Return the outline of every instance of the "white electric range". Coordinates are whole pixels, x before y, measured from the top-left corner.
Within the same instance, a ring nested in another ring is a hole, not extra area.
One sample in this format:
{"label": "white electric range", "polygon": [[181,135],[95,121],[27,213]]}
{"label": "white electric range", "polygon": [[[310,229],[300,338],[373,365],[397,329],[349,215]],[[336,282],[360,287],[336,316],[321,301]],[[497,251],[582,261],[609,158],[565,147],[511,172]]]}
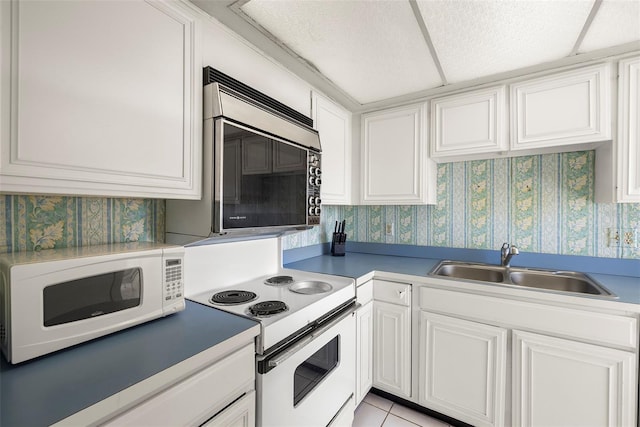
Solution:
{"label": "white electric range", "polygon": [[256,341],[256,426],[327,426],[342,413],[353,412],[353,395],[355,387],[355,281],[350,278],[286,269],[282,268],[280,243],[278,239],[266,239],[253,242],[238,242],[186,248],[185,259],[185,294],[188,299],[207,306],[252,319],[260,323],[261,333]]}

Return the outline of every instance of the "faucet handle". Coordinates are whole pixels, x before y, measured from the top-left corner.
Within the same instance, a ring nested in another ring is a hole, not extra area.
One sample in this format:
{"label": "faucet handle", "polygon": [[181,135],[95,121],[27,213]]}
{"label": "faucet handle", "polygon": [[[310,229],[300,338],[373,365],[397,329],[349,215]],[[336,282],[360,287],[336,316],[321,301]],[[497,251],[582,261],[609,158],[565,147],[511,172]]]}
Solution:
{"label": "faucet handle", "polygon": [[508,250],[510,246],[510,244],[506,242],[504,243],[503,244],[501,249],[504,250]]}

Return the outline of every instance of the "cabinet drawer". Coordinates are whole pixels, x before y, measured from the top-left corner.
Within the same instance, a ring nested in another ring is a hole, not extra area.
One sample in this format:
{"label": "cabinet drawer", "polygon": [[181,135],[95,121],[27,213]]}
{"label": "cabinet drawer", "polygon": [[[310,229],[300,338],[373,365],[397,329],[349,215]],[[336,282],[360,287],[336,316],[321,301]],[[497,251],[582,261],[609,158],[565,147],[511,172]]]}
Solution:
{"label": "cabinet drawer", "polygon": [[381,301],[404,306],[410,306],[411,284],[386,281],[382,280],[373,280],[373,296],[376,301]]}
{"label": "cabinet drawer", "polygon": [[254,387],[254,345],[249,345],[216,363],[191,376],[145,401],[126,412],[108,421],[104,426],[169,425],[199,425],[245,392]]}
{"label": "cabinet drawer", "polygon": [[619,346],[634,349],[638,346],[637,318],[628,317],[539,304],[493,297],[422,287],[419,292],[419,304],[421,309],[470,319],[485,323],[513,328],[520,328],[545,332],[550,334],[612,346]]}
{"label": "cabinet drawer", "polygon": [[361,285],[357,289],[357,302],[364,306],[373,299],[373,280],[371,280]]}
{"label": "cabinet drawer", "polygon": [[255,391],[251,391],[218,414],[200,427],[248,427],[255,426],[255,406],[256,404]]}

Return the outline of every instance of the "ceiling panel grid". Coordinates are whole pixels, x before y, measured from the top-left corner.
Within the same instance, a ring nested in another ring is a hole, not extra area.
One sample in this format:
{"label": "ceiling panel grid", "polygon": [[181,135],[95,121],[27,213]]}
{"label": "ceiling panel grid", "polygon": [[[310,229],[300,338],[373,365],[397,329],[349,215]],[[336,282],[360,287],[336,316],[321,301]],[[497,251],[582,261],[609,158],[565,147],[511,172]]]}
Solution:
{"label": "ceiling panel grid", "polygon": [[275,48],[278,56],[323,91],[354,111],[365,111],[425,99],[427,94],[442,93],[450,86],[458,89],[521,75],[526,72],[546,70],[608,56],[607,52],[623,53],[640,51],[640,0],[191,0],[255,45],[273,53]]}

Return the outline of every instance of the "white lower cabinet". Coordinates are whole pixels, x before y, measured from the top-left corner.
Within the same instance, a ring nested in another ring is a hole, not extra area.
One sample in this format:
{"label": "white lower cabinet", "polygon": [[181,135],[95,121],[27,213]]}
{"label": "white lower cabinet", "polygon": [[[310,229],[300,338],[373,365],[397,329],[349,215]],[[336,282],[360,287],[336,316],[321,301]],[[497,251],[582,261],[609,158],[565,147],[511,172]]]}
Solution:
{"label": "white lower cabinet", "polygon": [[108,420],[103,426],[137,426],[168,425],[175,426],[196,425],[217,426],[255,426],[255,373],[254,362],[255,354],[254,345],[250,344],[222,359],[137,404],[130,409]]}
{"label": "white lower cabinet", "polygon": [[204,424],[201,427],[250,427],[255,426],[256,402],[255,391],[252,391],[228,407]]}
{"label": "white lower cabinet", "polygon": [[401,397],[411,397],[411,315],[410,300],[411,285],[378,280],[374,280],[374,304],[373,308],[374,326],[374,353],[373,386]]}
{"label": "white lower cabinet", "polygon": [[636,426],[636,381],[637,355],[630,352],[515,330],[513,334],[513,426],[601,426]]}
{"label": "white lower cabinet", "polygon": [[419,343],[420,347],[419,376],[419,404],[476,426],[504,426],[505,392],[505,382],[507,366],[507,329],[421,311]]}
{"label": "white lower cabinet", "polygon": [[373,387],[453,418],[478,427],[556,427],[575,426],[638,427],[639,313],[614,308],[604,309],[563,299],[551,300],[523,294],[511,297],[479,290],[455,290],[456,282],[416,277],[414,284],[375,279],[358,288],[358,300],[362,305],[358,318],[358,378],[356,386],[356,406],[370,388],[367,375],[371,360],[366,349],[371,345],[366,330],[371,327],[369,309],[373,299]]}
{"label": "white lower cabinet", "polygon": [[548,300],[537,301],[525,297],[511,298],[444,289],[441,281],[433,280],[432,286],[419,286],[416,298],[420,328],[417,336],[419,365],[418,404],[476,426],[500,426],[504,425],[556,427],[563,426],[602,426],[637,427],[638,383],[638,313],[602,311],[583,306],[571,306],[559,299],[553,303]]}
{"label": "white lower cabinet", "polygon": [[357,339],[356,348],[356,375],[355,402],[356,406],[362,401],[372,386],[373,382],[373,303],[371,300],[356,311],[356,335]]}

